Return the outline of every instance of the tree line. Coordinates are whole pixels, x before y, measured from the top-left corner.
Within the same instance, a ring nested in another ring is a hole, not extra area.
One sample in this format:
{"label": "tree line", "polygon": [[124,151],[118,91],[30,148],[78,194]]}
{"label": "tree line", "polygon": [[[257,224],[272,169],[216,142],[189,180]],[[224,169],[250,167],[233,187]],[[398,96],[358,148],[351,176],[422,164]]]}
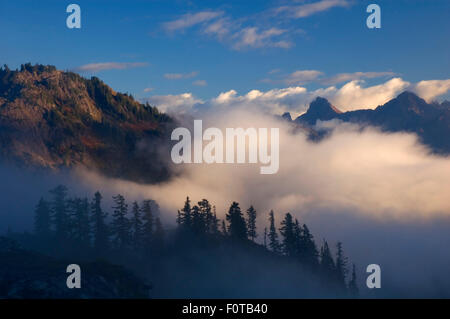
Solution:
{"label": "tree line", "polygon": [[111,250],[122,250],[131,249],[144,252],[151,249],[162,247],[165,235],[165,231],[158,215],[159,208],[156,202],[150,199],[144,200],[140,203],[134,201],[130,208],[123,195],[113,196],[112,214],[107,213],[102,207],[103,198],[100,192],[96,192],[92,199],[76,197],[69,198],[67,187],[60,185],[49,191],[52,199],[48,200],[41,198],[35,208],[34,230],[35,234],[42,238],[52,238],[62,245],[68,242],[72,243],[76,242],[78,246],[94,249],[99,255],[104,255]]}
{"label": "tree line", "polygon": [[[188,196],[183,206],[177,213],[175,236],[175,242],[186,242],[187,237],[200,239],[213,238],[217,241],[227,240],[237,245],[257,245],[276,257],[290,259],[317,274],[326,282],[330,283],[354,296],[358,295],[355,264],[349,272],[349,264],[341,242],[336,243],[335,255],[331,251],[328,242],[324,240],[319,250],[312,234],[306,224],[302,224],[290,213],[286,213],[278,228],[273,210],[268,213],[268,227],[264,228],[262,234],[258,233],[257,222],[258,213],[252,205],[244,213],[237,202],[232,202],[223,220],[217,218],[216,207],[205,198],[193,205]],[[34,233],[41,238],[50,238],[59,243],[71,242],[94,250],[98,255],[105,256],[108,251],[131,251],[150,257],[155,251],[163,251],[166,247],[167,233],[160,220],[158,204],[152,198],[141,202],[133,201],[130,206],[121,193],[112,197],[113,206],[111,215],[102,208],[103,196],[97,191],[92,198],[69,197],[67,187],[60,185],[49,191],[51,200],[40,199],[35,210]],[[255,241],[262,235],[261,244]]]}

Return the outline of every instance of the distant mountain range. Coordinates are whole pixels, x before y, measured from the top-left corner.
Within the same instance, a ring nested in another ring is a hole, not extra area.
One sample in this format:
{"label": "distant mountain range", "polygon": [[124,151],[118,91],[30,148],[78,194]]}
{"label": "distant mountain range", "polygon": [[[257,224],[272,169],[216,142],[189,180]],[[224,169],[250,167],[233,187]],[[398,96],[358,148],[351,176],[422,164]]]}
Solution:
{"label": "distant mountain range", "polygon": [[[73,167],[78,165],[97,170],[107,176],[124,178],[133,181],[150,183],[163,181],[170,177],[170,166],[169,149],[170,133],[176,124],[173,119],[162,113],[155,107],[137,102],[131,95],[116,92],[96,77],[86,79],[75,73],[60,71],[52,66],[24,64],[19,70],[11,70],[6,66],[0,69],[0,159],[4,162],[10,162],[28,167],[51,168]],[[302,131],[319,140],[321,135],[314,126],[318,120],[325,121],[334,119],[364,125],[372,125],[391,132],[403,131],[417,133],[423,143],[429,146],[435,153],[450,154],[450,102],[436,103],[427,103],[413,93],[404,92],[396,98],[373,110],[361,110],[346,112],[341,112],[325,99],[319,97],[312,102],[307,112],[293,120],[289,114],[282,115],[286,120],[295,123]]]}
{"label": "distant mountain range", "polygon": [[128,94],[117,93],[97,78],[86,79],[75,73],[60,71],[51,66],[25,64],[18,70],[12,71],[6,66],[0,69],[0,154],[3,161],[18,163],[28,167],[43,167],[48,168],[71,167],[81,164],[86,167],[98,170],[107,176],[120,177],[141,182],[157,182],[165,179],[169,176],[168,161],[161,156],[161,148],[166,146],[168,139],[167,134],[171,131],[172,119],[166,115],[159,112],[157,108],[137,102]]}
{"label": "distant mountain range", "polygon": [[[416,133],[419,137],[421,142],[429,146],[433,152],[445,155],[450,153],[450,102],[446,101],[439,103],[428,103],[413,93],[409,92],[403,92],[395,98],[383,105],[379,106],[375,109],[371,109],[342,112],[328,102],[326,99],[319,97],[314,100],[307,111],[307,112],[292,121],[304,127],[305,126],[313,129],[317,121],[340,120],[346,122],[355,123],[364,126],[369,125],[379,127],[381,130],[389,132],[407,132]],[[286,114],[282,116],[288,120],[291,117]]]}

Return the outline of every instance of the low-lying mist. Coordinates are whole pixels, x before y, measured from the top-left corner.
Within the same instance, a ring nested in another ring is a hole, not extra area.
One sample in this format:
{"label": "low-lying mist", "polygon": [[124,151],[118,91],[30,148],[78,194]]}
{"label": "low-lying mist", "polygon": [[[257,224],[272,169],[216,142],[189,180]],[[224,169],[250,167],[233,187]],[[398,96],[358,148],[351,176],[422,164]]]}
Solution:
{"label": "low-lying mist", "polygon": [[[232,128],[265,128],[278,127],[280,131],[280,164],[278,174],[262,176],[259,171],[260,164],[181,164],[175,166],[176,174],[171,180],[157,185],[145,185],[122,180],[105,178],[93,172],[81,169],[51,177],[8,168],[0,170],[3,179],[1,202],[2,231],[10,224],[14,229],[19,225],[26,229],[31,228],[33,204],[58,182],[64,182],[77,193],[89,195],[100,189],[106,199],[117,193],[122,193],[129,201],[146,198],[156,199],[161,208],[162,219],[169,227],[174,224],[177,211],[188,195],[195,202],[205,198],[217,207],[218,218],[223,218],[232,201],[238,201],[244,210],[253,204],[258,213],[259,242],[262,242],[262,232],[267,225],[268,212],[273,208],[278,224],[286,212],[290,212],[302,222],[308,224],[319,245],[324,237],[330,242],[342,241],[347,256],[357,264],[361,290],[364,294],[389,297],[410,296],[450,296],[450,276],[447,271],[450,265],[450,253],[447,247],[450,241],[450,158],[432,155],[427,148],[419,143],[415,135],[403,133],[384,133],[374,128],[362,128],[352,125],[336,122],[317,124],[333,128],[332,134],[318,143],[309,141],[304,133],[293,129],[292,124],[262,113],[257,110],[239,107],[201,113],[202,117],[203,127]],[[380,264],[382,271],[382,289],[376,292],[365,289],[365,267],[371,263]],[[105,206],[109,209],[111,203],[105,202]]]}

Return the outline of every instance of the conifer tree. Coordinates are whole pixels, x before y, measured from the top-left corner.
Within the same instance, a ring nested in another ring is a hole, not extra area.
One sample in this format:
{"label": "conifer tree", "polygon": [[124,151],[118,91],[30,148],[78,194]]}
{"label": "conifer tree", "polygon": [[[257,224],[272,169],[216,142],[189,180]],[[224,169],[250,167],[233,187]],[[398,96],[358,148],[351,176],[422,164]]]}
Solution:
{"label": "conifer tree", "polygon": [[264,238],[263,243],[265,248],[267,248],[267,227],[265,227],[264,230]]}
{"label": "conifer tree", "polygon": [[225,222],[225,220],[222,220],[221,229],[222,234],[225,236],[229,235],[228,234]]}
{"label": "conifer tree", "polygon": [[114,241],[115,247],[119,249],[123,249],[127,247],[130,243],[131,234],[130,233],[130,222],[127,216],[128,211],[128,207],[123,196],[119,194],[113,197],[114,205],[113,218],[111,228],[114,237]]}
{"label": "conifer tree", "polygon": [[155,217],[153,213],[152,204],[152,200],[144,200],[142,203],[142,218],[143,222],[142,229],[142,243],[145,253],[148,254],[150,253],[153,242],[155,223]]}
{"label": "conifer tree", "polygon": [[56,239],[60,242],[68,239],[69,229],[69,221],[67,209],[67,203],[66,199],[68,190],[64,185],[60,185],[50,191],[53,197],[51,204],[52,217],[54,225]]}
{"label": "conifer tree", "polygon": [[281,223],[280,233],[283,237],[282,242],[282,250],[285,255],[290,257],[294,257],[296,254],[297,247],[295,239],[294,223],[293,222],[292,216],[290,213],[286,213],[284,220]]}
{"label": "conifer tree", "polygon": [[294,226],[293,225],[294,231],[295,250],[295,254],[300,260],[303,253],[304,247],[303,248],[302,233],[302,229],[297,219],[295,219]]}
{"label": "conifer tree", "polygon": [[272,209],[269,214],[269,223],[270,223],[268,236],[269,240],[269,246],[272,252],[276,253],[280,253],[280,244],[278,240],[278,236],[275,225],[275,222],[274,213]]}
{"label": "conifer tree", "polygon": [[48,237],[51,233],[51,219],[49,203],[41,197],[35,209],[35,213],[34,228],[35,234],[42,237]]}
{"label": "conifer tree", "polygon": [[165,231],[159,217],[156,217],[155,220],[155,228],[153,245],[156,251],[160,251],[164,248],[165,240]]}
{"label": "conifer tree", "polygon": [[106,221],[107,213],[103,211],[101,205],[102,197],[101,193],[97,191],[94,195],[94,197],[91,203],[91,219],[92,223],[93,245],[98,254],[106,252],[109,248],[109,231],[108,226]]}
{"label": "conifer tree", "polygon": [[213,225],[214,220],[213,219],[212,207],[207,199],[203,199],[202,201],[198,202],[199,211],[201,218],[197,221],[200,223],[198,228],[200,233],[212,233]]}
{"label": "conifer tree", "polygon": [[211,226],[211,232],[214,236],[215,235],[219,234],[219,224],[220,220],[217,217],[216,211],[216,207],[214,205],[213,208],[213,214]]}
{"label": "conifer tree", "polygon": [[316,269],[319,264],[318,258],[319,254],[314,239],[313,235],[310,233],[309,229],[306,224],[303,224],[301,231],[302,234],[301,239],[300,253],[301,251],[300,260],[313,269]]}
{"label": "conifer tree", "polygon": [[181,223],[185,228],[190,229],[191,225],[191,203],[189,197],[187,197],[183,208],[180,212],[180,219]]}
{"label": "conifer tree", "polygon": [[356,297],[359,295],[359,290],[357,285],[356,270],[355,264],[353,264],[352,267],[352,271],[351,278],[348,285],[349,292],[351,296],[355,298]]}
{"label": "conifer tree", "polygon": [[230,237],[236,240],[243,240],[247,239],[247,230],[246,223],[238,203],[237,202],[233,202],[229,209],[228,214],[227,212],[226,218],[229,224],[228,229],[228,233]]}
{"label": "conifer tree", "polygon": [[201,235],[205,233],[205,223],[204,216],[201,211],[199,206],[195,205],[194,205],[191,210],[191,225],[190,230],[196,235]]}
{"label": "conifer tree", "polygon": [[335,264],[331,253],[328,245],[327,241],[324,240],[323,246],[321,247],[320,258],[320,266],[323,276],[328,279],[331,280],[335,278],[334,273],[335,275]]}
{"label": "conifer tree", "polygon": [[71,213],[70,217],[70,228],[71,238],[81,245],[85,247],[90,246],[90,236],[89,209],[89,203],[87,198],[83,199],[79,198],[75,198],[68,201],[68,205]]}
{"label": "conifer tree", "polygon": [[337,280],[341,287],[345,287],[346,280],[346,276],[348,271],[347,266],[348,260],[343,251],[342,244],[341,242],[338,242],[336,246],[337,250],[336,251],[336,266],[335,264],[336,274]]}
{"label": "conifer tree", "polygon": [[256,237],[257,237],[256,224],[256,218],[257,214],[256,211],[253,206],[249,206],[251,207],[246,211],[247,215],[247,224],[248,236],[250,240],[254,242]]}
{"label": "conifer tree", "polygon": [[133,245],[135,249],[139,249],[142,247],[143,241],[143,223],[141,217],[141,211],[137,202],[133,202],[132,211],[131,223],[132,241]]}

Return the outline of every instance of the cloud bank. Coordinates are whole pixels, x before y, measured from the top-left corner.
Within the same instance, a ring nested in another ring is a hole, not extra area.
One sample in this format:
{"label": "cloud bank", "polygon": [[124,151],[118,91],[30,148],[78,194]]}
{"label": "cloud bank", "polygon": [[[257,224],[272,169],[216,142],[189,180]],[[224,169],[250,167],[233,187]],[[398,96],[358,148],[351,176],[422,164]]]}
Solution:
{"label": "cloud bank", "polygon": [[[446,93],[450,90],[450,80],[439,80],[421,81],[417,83],[411,83],[399,77],[395,77],[380,84],[371,86],[364,86],[365,82],[361,80],[353,80],[339,87],[331,86],[310,90],[301,86],[291,86],[279,89],[273,89],[266,91],[252,90],[243,95],[239,95],[237,91],[231,90],[221,93],[216,97],[206,101],[196,98],[190,93],[184,93],[179,95],[153,96],[144,100],[160,108],[164,111],[173,114],[184,113],[189,110],[193,112],[200,111],[210,108],[242,108],[252,107],[260,112],[280,115],[285,112],[290,112],[295,116],[304,113],[312,100],[319,96],[327,98],[330,102],[342,111],[348,111],[360,109],[373,109],[387,102],[405,90],[411,90],[429,102]],[[318,76],[317,71],[309,70],[300,74],[294,72],[296,79],[314,78]],[[361,72],[357,72],[358,76],[362,78]]]}

